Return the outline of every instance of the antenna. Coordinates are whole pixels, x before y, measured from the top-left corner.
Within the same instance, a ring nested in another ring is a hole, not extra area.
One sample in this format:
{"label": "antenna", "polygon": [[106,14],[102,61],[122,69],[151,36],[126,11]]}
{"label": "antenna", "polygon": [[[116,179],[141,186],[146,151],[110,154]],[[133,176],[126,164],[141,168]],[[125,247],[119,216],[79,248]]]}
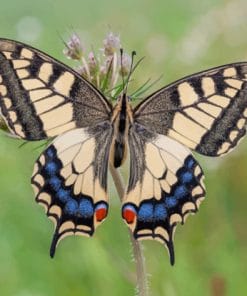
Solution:
{"label": "antenna", "polygon": [[128,75],[126,81],[124,80],[123,69],[123,62],[122,64],[123,56],[123,50],[121,47],[120,51],[120,55],[121,69],[122,78],[123,88],[123,93],[126,94],[129,81],[130,81],[130,78],[135,68],[134,66],[133,68],[134,61],[134,57],[136,54],[136,52],[134,51],[132,51],[131,56],[131,61],[130,70]]}
{"label": "antenna", "polygon": [[125,84],[123,72],[123,64],[122,59],[123,61],[123,48],[120,48],[120,56],[121,70],[121,75],[122,79],[123,89],[125,88]]}

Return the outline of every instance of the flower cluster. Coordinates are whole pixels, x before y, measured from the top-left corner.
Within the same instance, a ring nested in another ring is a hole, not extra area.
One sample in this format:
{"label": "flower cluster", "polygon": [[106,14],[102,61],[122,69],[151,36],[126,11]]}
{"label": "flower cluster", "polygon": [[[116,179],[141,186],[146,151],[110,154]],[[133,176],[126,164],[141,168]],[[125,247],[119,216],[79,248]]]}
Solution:
{"label": "flower cluster", "polygon": [[115,98],[114,94],[118,93],[120,88],[123,84],[118,84],[120,79],[125,77],[129,74],[131,66],[131,59],[130,55],[124,52],[121,58],[120,49],[121,47],[120,36],[111,32],[107,34],[107,35],[103,41],[103,48],[96,53],[91,51],[86,55],[85,48],[77,34],[73,34],[70,39],[66,44],[65,42],[66,47],[64,50],[64,54],[69,58],[80,62],[76,69],[83,77],[92,83],[106,94],[107,92]]}

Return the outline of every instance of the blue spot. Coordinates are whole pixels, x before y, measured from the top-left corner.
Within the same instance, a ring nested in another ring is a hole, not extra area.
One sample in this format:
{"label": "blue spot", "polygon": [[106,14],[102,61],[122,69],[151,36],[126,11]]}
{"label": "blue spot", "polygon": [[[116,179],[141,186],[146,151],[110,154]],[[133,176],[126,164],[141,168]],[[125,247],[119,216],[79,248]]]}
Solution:
{"label": "blue spot", "polygon": [[172,196],[170,197],[166,197],[165,202],[165,204],[167,208],[171,208],[176,206],[178,202],[176,198]]}
{"label": "blue spot", "polygon": [[193,178],[193,174],[190,172],[186,172],[182,174],[181,177],[181,181],[184,183],[190,183],[191,182]]}
{"label": "blue spot", "polygon": [[70,196],[70,192],[69,190],[65,190],[61,188],[60,188],[56,194],[56,195],[59,200],[63,202],[67,202],[69,200]]}
{"label": "blue spot", "polygon": [[60,189],[62,181],[57,177],[53,176],[55,177],[51,177],[48,182],[49,182],[49,183],[53,190],[58,191]]}
{"label": "blue spot", "polygon": [[146,204],[142,204],[139,210],[138,215],[138,219],[145,222],[151,222],[153,219],[153,205],[150,203],[144,203]]}
{"label": "blue spot", "polygon": [[187,164],[185,165],[190,169],[192,169],[195,163],[195,161],[192,157],[188,157],[190,158],[186,160]]}
{"label": "blue spot", "polygon": [[79,204],[79,209],[78,213],[82,216],[86,218],[89,217],[93,216],[94,212],[93,206],[91,202],[92,201],[90,201],[86,199],[82,199]]}
{"label": "blue spot", "polygon": [[54,162],[48,162],[45,167],[45,169],[49,175],[52,175],[56,173],[57,169],[57,164]]}
{"label": "blue spot", "polygon": [[54,149],[50,147],[51,148],[48,148],[46,152],[48,157],[50,158],[54,158],[55,156]]}
{"label": "blue spot", "polygon": [[176,187],[174,194],[177,199],[179,199],[185,197],[187,195],[187,191],[185,186],[183,185],[179,185],[181,186]]}
{"label": "blue spot", "polygon": [[78,205],[77,201],[76,201],[72,199],[70,199],[66,204],[64,209],[66,213],[70,215],[74,215],[76,214],[78,209]]}
{"label": "blue spot", "polygon": [[155,207],[154,212],[154,216],[155,220],[165,220],[167,216],[167,211],[165,207],[165,204],[157,204]]}

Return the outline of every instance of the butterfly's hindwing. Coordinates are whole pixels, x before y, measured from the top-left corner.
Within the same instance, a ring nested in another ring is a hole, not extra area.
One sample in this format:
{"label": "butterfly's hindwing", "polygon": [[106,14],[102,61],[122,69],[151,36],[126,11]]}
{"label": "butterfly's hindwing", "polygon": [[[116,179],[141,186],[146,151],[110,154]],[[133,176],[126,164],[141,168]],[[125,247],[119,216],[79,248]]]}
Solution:
{"label": "butterfly's hindwing", "polygon": [[96,88],[84,79],[77,73],[68,67],[45,54],[35,49],[23,44],[11,40],[0,39],[0,104],[1,112],[8,126],[13,133],[22,138],[29,140],[39,140],[49,137],[53,137],[74,128],[83,127],[87,127],[110,118],[111,105]]}
{"label": "butterfly's hindwing", "polygon": [[125,220],[132,231],[136,239],[154,239],[162,243],[168,248],[172,265],[174,263],[173,236],[177,223],[184,223],[185,219],[189,213],[195,213],[204,197],[205,193],[203,181],[203,173],[198,163],[193,157],[188,149],[176,141],[165,136],[152,133],[149,132],[136,124],[137,128],[130,133],[129,145],[130,149],[130,176],[129,183],[122,210],[122,215]]}
{"label": "butterfly's hindwing", "polygon": [[65,236],[75,234],[90,236],[94,233],[95,228],[99,225],[106,216],[108,211],[107,182],[107,175],[109,151],[112,137],[112,131],[108,123],[106,122],[92,128],[82,128],[69,131],[55,139],[53,143],[42,153],[35,165],[32,179],[32,183],[36,196],[36,201],[44,206],[48,217],[52,219],[55,223],[55,231],[50,253],[54,255],[57,243]]}
{"label": "butterfly's hindwing", "polygon": [[155,132],[169,136],[180,142],[190,148],[202,154],[210,156],[218,156],[228,152],[237,145],[239,141],[246,133],[247,103],[247,63],[236,63],[211,69],[203,72],[186,77],[158,91],[139,104],[135,110],[135,121],[150,128]]}

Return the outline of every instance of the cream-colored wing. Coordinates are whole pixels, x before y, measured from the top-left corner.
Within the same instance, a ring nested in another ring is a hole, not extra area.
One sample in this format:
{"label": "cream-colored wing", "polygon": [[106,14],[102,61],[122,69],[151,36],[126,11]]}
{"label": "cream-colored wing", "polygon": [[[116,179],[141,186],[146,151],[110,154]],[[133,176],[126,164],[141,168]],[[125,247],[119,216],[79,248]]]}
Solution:
{"label": "cream-colored wing", "polygon": [[109,119],[112,106],[97,89],[72,69],[44,53],[27,45],[14,41],[4,39],[0,39],[0,111],[10,130],[19,137],[29,140],[38,140],[56,136],[74,128],[87,127]]}
{"label": "cream-colored wing", "polygon": [[176,141],[166,136],[152,133],[137,124],[130,133],[129,143],[130,153],[130,175],[129,182],[122,209],[122,216],[132,231],[135,239],[153,239],[159,241],[167,247],[170,255],[170,262],[174,265],[174,259],[173,236],[177,223],[184,223],[185,219],[189,213],[195,213],[204,197],[205,193],[203,182],[203,173],[201,168],[188,149]]}
{"label": "cream-colored wing", "polygon": [[44,206],[47,216],[53,220],[55,224],[55,230],[50,251],[51,256],[53,257],[58,242],[64,237],[68,235],[77,234],[88,236],[92,236],[96,228],[103,220],[107,216],[108,208],[107,185],[107,175],[109,151],[112,137],[112,131],[110,126],[103,124],[90,128],[82,128],[69,131],[55,139],[54,141],[41,155],[35,164],[33,175],[31,180],[35,193],[37,202]]}
{"label": "cream-colored wing", "polygon": [[166,135],[180,142],[190,148],[204,155],[211,156],[218,156],[229,152],[237,145],[246,132],[247,106],[247,62],[231,64],[210,69],[184,78],[173,83],[153,94],[139,104],[134,110],[136,122],[143,125],[157,133]]}

